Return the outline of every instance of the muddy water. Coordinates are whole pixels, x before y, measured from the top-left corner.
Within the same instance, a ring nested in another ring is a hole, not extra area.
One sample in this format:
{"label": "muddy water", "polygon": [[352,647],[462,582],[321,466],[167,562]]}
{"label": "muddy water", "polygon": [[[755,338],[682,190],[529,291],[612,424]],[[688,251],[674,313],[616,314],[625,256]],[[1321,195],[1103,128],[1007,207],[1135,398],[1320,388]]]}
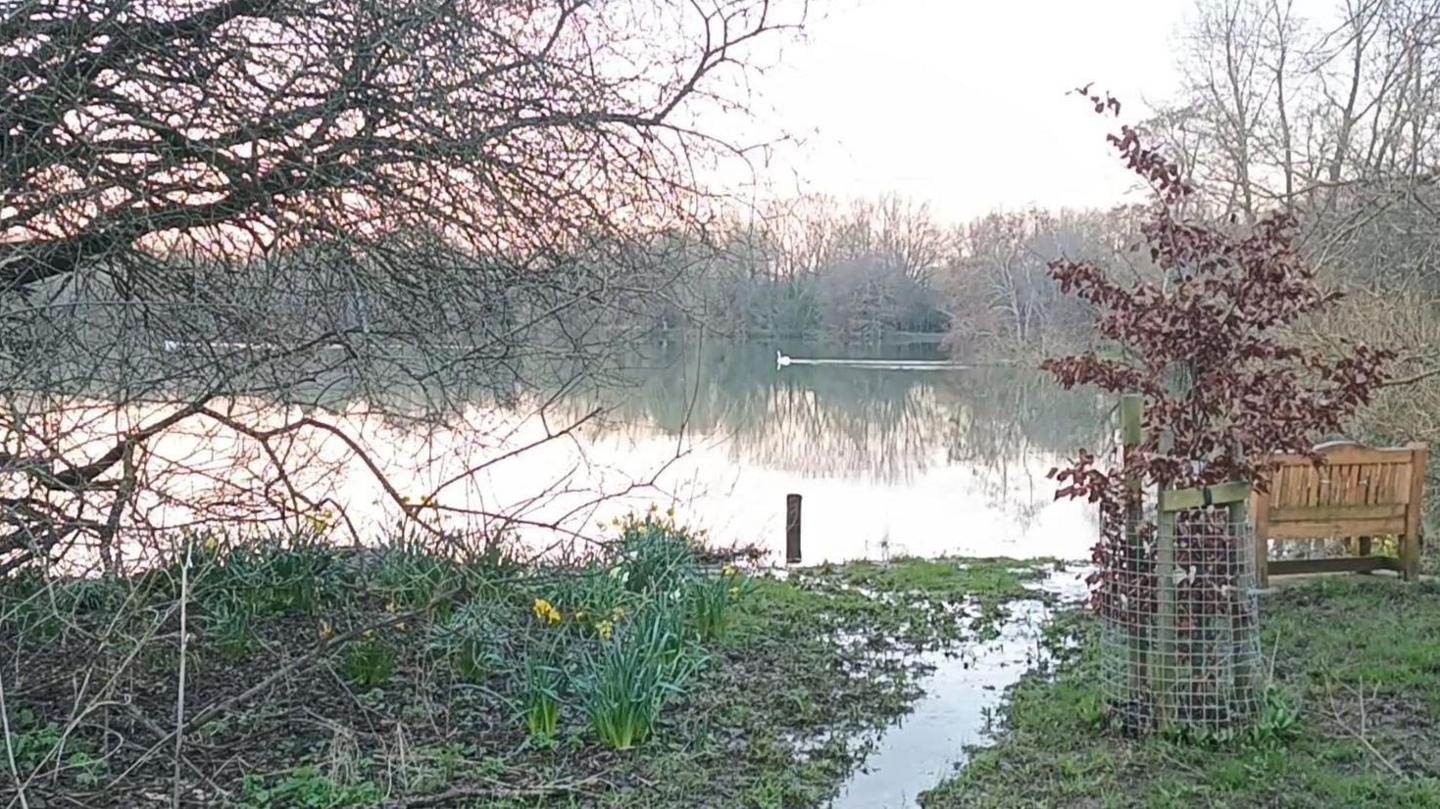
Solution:
{"label": "muddy water", "polygon": [[[876,747],[849,779],[830,809],[901,809],[918,806],[919,794],[955,774],[968,758],[968,749],[990,742],[988,719],[999,709],[1005,690],[1038,662],[1040,632],[1052,609],[1037,599],[1010,604],[1010,616],[994,641],[967,647],[959,654],[930,653],[925,660],[936,668],[921,684],[925,693],[912,712],[882,733]],[[1077,602],[1086,594],[1082,574],[1072,571],[1052,574],[1038,587],[1059,596],[1061,604]]]}

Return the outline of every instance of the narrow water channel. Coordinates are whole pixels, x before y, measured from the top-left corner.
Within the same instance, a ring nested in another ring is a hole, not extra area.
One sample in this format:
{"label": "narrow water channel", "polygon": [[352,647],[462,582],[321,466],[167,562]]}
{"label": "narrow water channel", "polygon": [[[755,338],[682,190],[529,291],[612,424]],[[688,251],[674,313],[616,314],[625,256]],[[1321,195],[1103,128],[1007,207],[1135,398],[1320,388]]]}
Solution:
{"label": "narrow water channel", "polygon": [[[918,806],[918,795],[952,776],[967,758],[969,749],[989,742],[987,716],[999,709],[1006,688],[1020,679],[1036,662],[1041,649],[1038,639],[1052,609],[1037,599],[1011,603],[1009,617],[995,640],[965,648],[957,657],[933,651],[925,660],[936,668],[921,684],[925,693],[911,712],[882,733],[875,748],[853,774],[831,805],[831,809],[905,809]],[[1057,595],[1061,604],[1078,602],[1086,592],[1082,573],[1066,571],[1052,574],[1036,588]]]}

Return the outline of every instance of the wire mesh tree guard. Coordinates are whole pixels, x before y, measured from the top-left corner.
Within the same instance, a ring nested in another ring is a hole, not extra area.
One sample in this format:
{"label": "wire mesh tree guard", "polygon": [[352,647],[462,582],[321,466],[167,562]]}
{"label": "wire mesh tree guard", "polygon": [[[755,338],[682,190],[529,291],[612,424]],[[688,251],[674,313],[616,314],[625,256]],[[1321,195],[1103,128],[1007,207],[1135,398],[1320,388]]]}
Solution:
{"label": "wire mesh tree guard", "polygon": [[[1148,508],[1137,481],[1129,482],[1135,496],[1122,531],[1103,533],[1119,538],[1105,556],[1094,594],[1102,623],[1101,646],[1102,686],[1114,721],[1125,735],[1141,735],[1156,731],[1220,735],[1246,726],[1261,704],[1263,672],[1254,563],[1253,529],[1247,508],[1253,487],[1248,481],[1156,492]],[[1121,400],[1122,434],[1127,453],[1141,442],[1141,398],[1129,395]]]}

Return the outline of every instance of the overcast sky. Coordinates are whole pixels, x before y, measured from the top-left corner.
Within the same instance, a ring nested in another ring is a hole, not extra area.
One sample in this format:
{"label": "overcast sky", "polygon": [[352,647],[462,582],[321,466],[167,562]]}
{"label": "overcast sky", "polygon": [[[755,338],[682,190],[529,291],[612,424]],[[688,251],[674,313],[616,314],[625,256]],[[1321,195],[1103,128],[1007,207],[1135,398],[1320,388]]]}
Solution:
{"label": "overcast sky", "polygon": [[[1142,99],[1164,100],[1175,93],[1177,33],[1194,0],[811,0],[815,13],[804,41],[787,47],[781,65],[757,83],[764,99],[755,112],[764,119],[806,139],[804,147],[782,151],[771,168],[771,177],[801,177],[800,189],[850,197],[894,192],[930,202],[939,218],[959,220],[1000,208],[1108,205],[1118,200],[1131,182],[1107,150],[1102,135],[1116,125],[1092,114],[1065,90],[1089,81],[1116,94],[1138,115]],[[798,189],[794,178],[781,181],[782,191]]]}

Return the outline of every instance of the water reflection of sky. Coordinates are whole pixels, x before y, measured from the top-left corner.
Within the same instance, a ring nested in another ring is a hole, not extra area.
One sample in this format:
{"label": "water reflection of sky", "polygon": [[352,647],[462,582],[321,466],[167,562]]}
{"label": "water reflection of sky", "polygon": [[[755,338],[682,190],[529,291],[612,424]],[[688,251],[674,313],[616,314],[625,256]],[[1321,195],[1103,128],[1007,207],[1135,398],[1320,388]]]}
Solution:
{"label": "water reflection of sky", "polygon": [[[765,349],[724,347],[719,357],[654,364],[625,387],[568,399],[546,417],[552,431],[595,405],[607,411],[575,437],[541,446],[438,493],[441,505],[459,510],[505,511],[542,524],[562,516],[587,531],[628,511],[674,506],[683,521],[707,529],[718,542],[756,543],[778,556],[783,547],[785,495],[796,492],[804,497],[804,549],[807,562],[894,554],[940,554],[1080,557],[1086,553],[1096,529],[1092,510],[1081,504],[1055,501],[1047,473],[1069,448],[1091,441],[1099,418],[1092,399],[1061,394],[1033,373],[990,369],[942,373],[816,368],[776,370]],[[497,450],[443,436],[411,447],[393,437],[376,449],[396,457],[391,473],[422,494]],[[367,488],[366,475],[349,475],[343,498],[351,503],[384,502],[378,486]],[[537,419],[515,425],[507,445],[529,444],[546,434]],[[477,529],[475,518],[452,513],[445,520],[454,528]],[[425,458],[423,474],[407,470],[405,460]],[[652,486],[627,492],[635,481],[647,481],[661,469]],[[597,492],[616,496],[597,503]]]}
{"label": "water reflection of sky", "polygon": [[[151,526],[177,528],[198,521],[235,521],[239,502],[275,502],[290,487],[345,512],[336,539],[368,542],[399,522],[397,496],[434,499],[439,508],[423,512],[431,523],[473,535],[507,530],[534,546],[547,546],[559,537],[536,526],[556,523],[592,539],[605,536],[596,525],[658,503],[722,543],[755,543],[780,555],[786,494],[804,496],[804,549],[807,562],[900,554],[939,554],[1082,557],[1097,531],[1093,511],[1079,503],[1055,502],[1047,471],[1077,446],[1095,446],[1101,420],[1095,397],[1061,393],[1034,372],[978,368],[944,373],[826,367],[776,369],[770,346],[717,346],[691,356],[683,348],[638,365],[622,383],[554,397],[540,417],[475,400],[439,430],[408,424],[363,401],[332,401],[330,410],[307,409],[305,415],[339,427],[357,441],[369,463],[337,436],[314,428],[290,434],[265,452],[242,437],[205,428],[172,430],[155,442],[147,461],[153,478],[175,499],[141,504]],[[227,404],[241,422],[264,427],[295,420],[302,412],[253,401]],[[279,457],[291,471],[285,487],[275,486],[272,467]],[[573,432],[566,429],[595,407],[604,413]],[[381,484],[377,470],[391,483],[394,495]]]}

